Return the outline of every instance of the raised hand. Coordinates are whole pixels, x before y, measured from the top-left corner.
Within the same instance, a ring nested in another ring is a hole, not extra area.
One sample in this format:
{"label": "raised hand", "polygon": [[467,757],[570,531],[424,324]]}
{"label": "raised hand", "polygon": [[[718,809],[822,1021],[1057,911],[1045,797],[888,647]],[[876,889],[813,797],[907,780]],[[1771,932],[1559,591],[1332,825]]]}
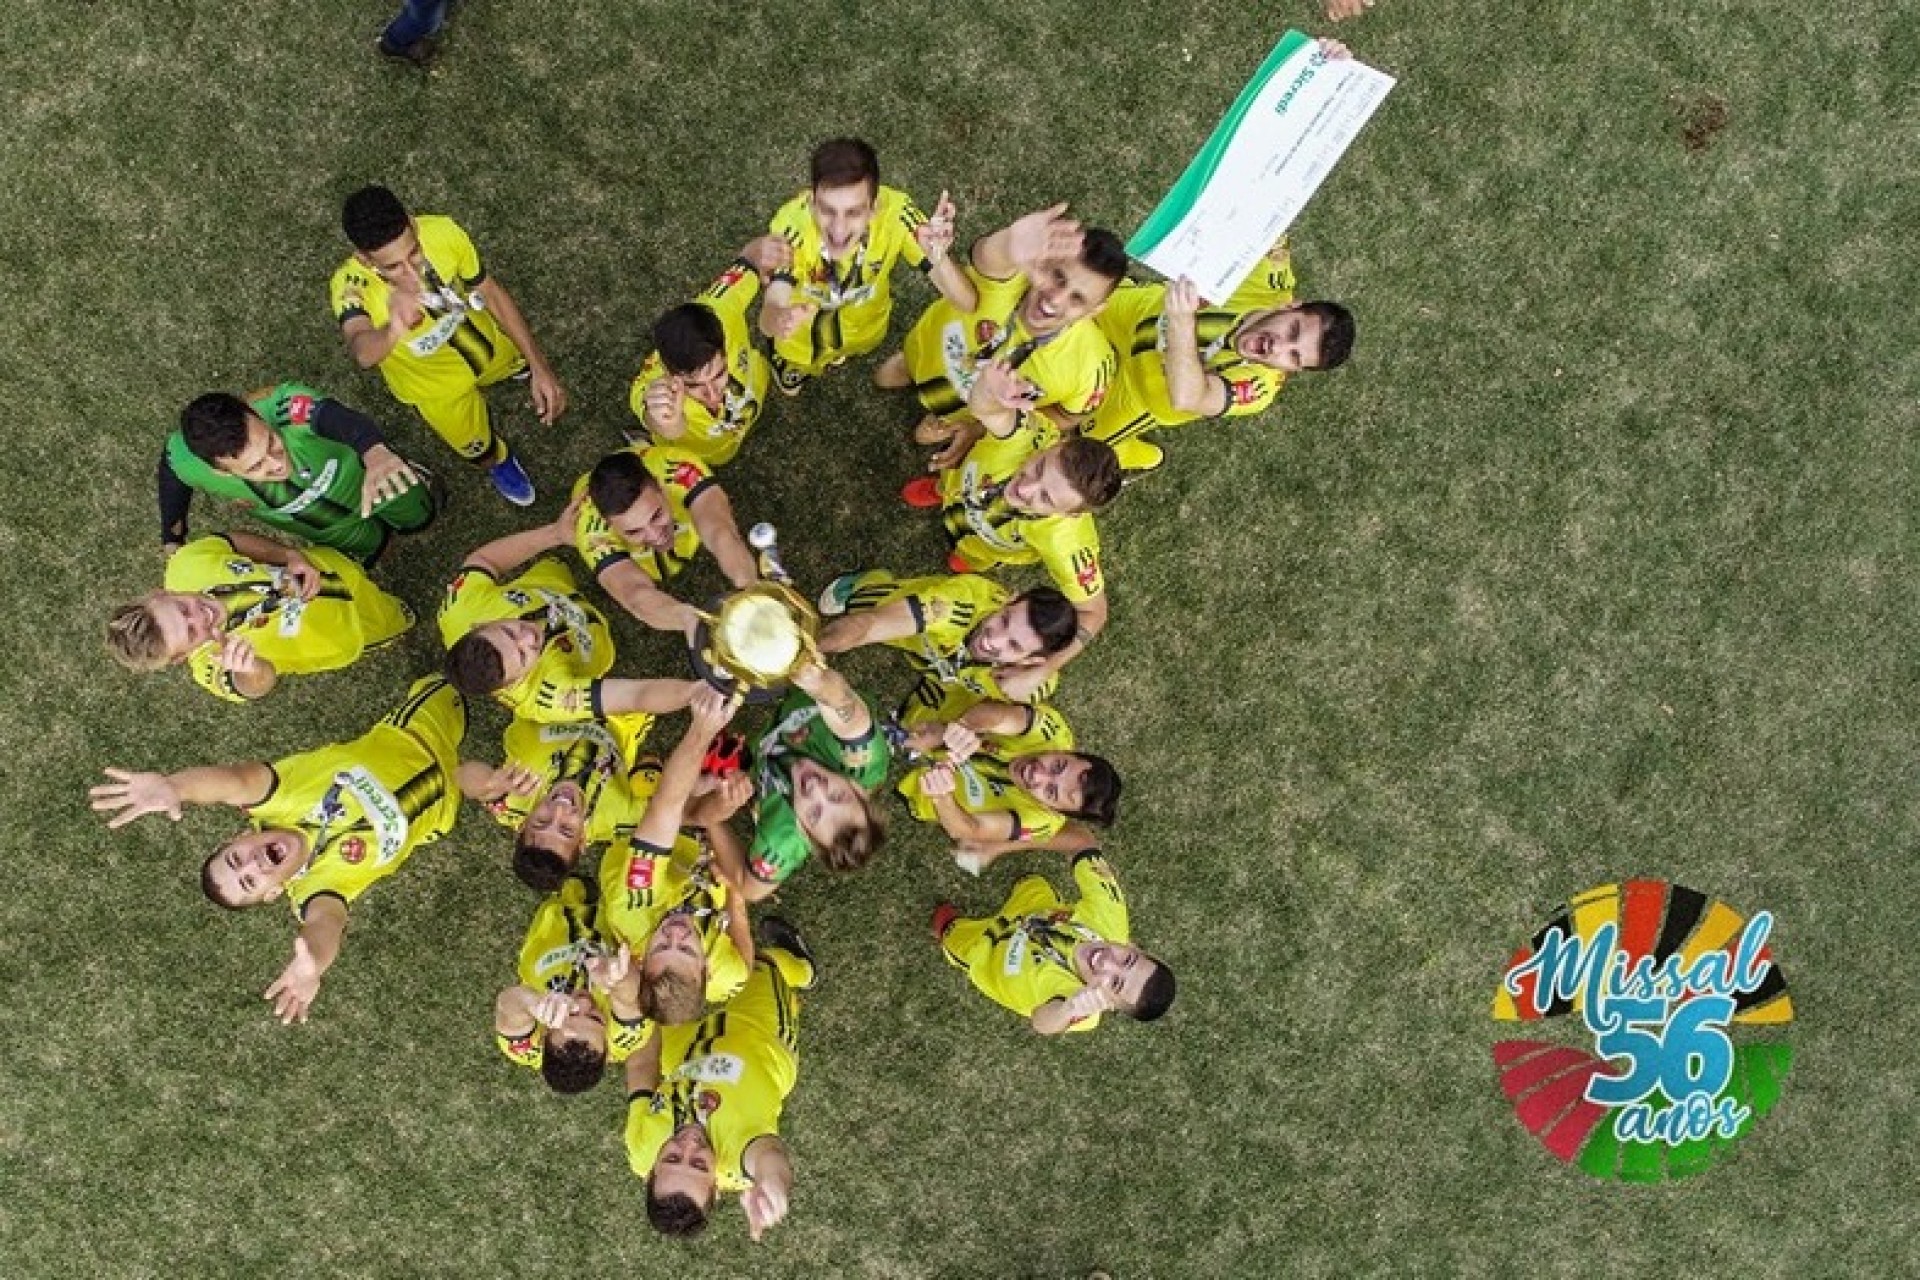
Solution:
{"label": "raised hand", "polygon": [[1077,256],[1081,247],[1082,227],[1078,221],[1068,216],[1066,201],[1032,213],[1015,221],[1008,229],[1007,253],[1024,272],[1038,263],[1056,258]]}
{"label": "raised hand", "polygon": [[776,1180],[763,1178],[742,1195],[741,1203],[748,1220],[750,1238],[755,1242],[760,1241],[765,1231],[779,1222],[787,1215],[789,1204],[789,1188]]}
{"label": "raised hand", "polygon": [[542,363],[532,367],[529,386],[531,401],[540,422],[544,425],[552,425],[564,412],[568,403],[567,394],[549,367]]}
{"label": "raised hand", "polygon": [[1192,322],[1202,302],[1195,284],[1190,278],[1184,276],[1169,283],[1165,295],[1165,314],[1170,322]]}
{"label": "raised hand", "polygon": [[981,746],[981,739],[977,732],[961,722],[953,722],[947,726],[942,736],[942,743],[947,749],[949,759],[956,764],[963,762],[972,757]]}
{"label": "raised hand", "polygon": [[408,291],[396,288],[390,291],[388,302],[389,315],[388,329],[397,341],[404,338],[420,321],[424,313],[423,305],[418,296]]}
{"label": "raised hand", "polygon": [[375,445],[361,456],[365,472],[361,491],[360,512],[363,517],[370,516],[374,508],[391,499],[396,498],[421,483],[421,477],[407,461],[385,445]]}
{"label": "raised hand", "polygon": [[250,675],[259,668],[259,660],[252,644],[239,634],[228,634],[221,641],[217,662],[221,669],[232,675],[239,676]]}
{"label": "raised hand", "polygon": [[309,1009],[320,989],[322,973],[304,937],[295,937],[293,958],[275,981],[266,989],[263,998],[273,1002],[275,1014],[284,1025],[307,1021]]}
{"label": "raised hand", "polygon": [[290,551],[283,567],[283,579],[291,588],[297,599],[304,601],[311,600],[317,593],[322,583],[322,572],[299,551]]}
{"label": "raised hand", "polygon": [[94,811],[114,814],[108,823],[109,829],[118,829],[145,815],[159,813],[176,822],[180,819],[182,800],[171,780],[166,774],[128,771],[109,767],[103,771],[113,781],[95,786],[89,790],[90,806]]}
{"label": "raised hand", "polygon": [[943,761],[928,767],[921,780],[920,789],[923,795],[930,799],[953,795],[957,784],[956,769],[953,763]]}
{"label": "raised hand", "polygon": [[630,946],[623,942],[617,952],[598,952],[585,962],[591,990],[604,994],[625,979],[633,967]]}
{"label": "raised hand", "polygon": [[956,209],[947,191],[943,189],[931,215],[927,221],[914,229],[914,236],[921,250],[931,264],[941,262],[948,256],[955,238]]}
{"label": "raised hand", "polygon": [[685,393],[685,383],[677,374],[656,380],[646,387],[643,400],[647,425],[664,435],[677,436],[685,430],[683,403]]}

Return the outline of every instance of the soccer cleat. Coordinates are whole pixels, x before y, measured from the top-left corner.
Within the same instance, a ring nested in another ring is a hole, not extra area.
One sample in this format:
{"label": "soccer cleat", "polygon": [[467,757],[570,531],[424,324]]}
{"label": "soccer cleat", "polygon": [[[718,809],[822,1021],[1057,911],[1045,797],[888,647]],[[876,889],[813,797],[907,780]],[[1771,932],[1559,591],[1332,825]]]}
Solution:
{"label": "soccer cleat", "polygon": [[760,921],[760,939],[765,946],[787,952],[805,962],[811,971],[809,980],[800,986],[800,990],[810,990],[817,984],[819,972],[818,965],[798,929],[783,917],[767,916]]}
{"label": "soccer cleat", "polygon": [[945,934],[959,915],[958,907],[950,902],[943,901],[936,906],[930,921],[932,932],[937,943],[943,941]]}
{"label": "soccer cleat", "polygon": [[824,588],[817,601],[817,606],[821,615],[828,617],[838,617],[845,613],[859,578],[859,574],[847,573],[837,577]]}
{"label": "soccer cleat", "polygon": [[925,510],[937,508],[943,504],[937,481],[932,475],[923,475],[907,483],[900,492],[902,502],[911,508]]}
{"label": "soccer cleat", "polygon": [[509,454],[505,459],[489,468],[489,477],[496,491],[511,504],[522,507],[530,506],[537,500],[533,482],[516,458]]}
{"label": "soccer cleat", "polygon": [[738,733],[722,732],[710,744],[703,759],[700,771],[702,775],[723,778],[742,772],[747,766],[746,740]]}
{"label": "soccer cleat", "polygon": [[953,852],[953,861],[958,868],[971,876],[978,877],[987,865],[987,860],[979,853],[957,851]]}
{"label": "soccer cleat", "polygon": [[403,62],[421,70],[429,69],[438,50],[438,40],[434,37],[424,37],[405,47],[391,45],[383,35],[376,42],[376,49],[381,56],[397,62]]}
{"label": "soccer cleat", "polygon": [[947,558],[947,563],[951,572],[958,574],[965,574],[977,572],[977,568],[958,552],[950,552]]}
{"label": "soccer cleat", "polygon": [[791,397],[797,396],[810,378],[808,374],[775,355],[770,359],[775,386],[784,396]]}

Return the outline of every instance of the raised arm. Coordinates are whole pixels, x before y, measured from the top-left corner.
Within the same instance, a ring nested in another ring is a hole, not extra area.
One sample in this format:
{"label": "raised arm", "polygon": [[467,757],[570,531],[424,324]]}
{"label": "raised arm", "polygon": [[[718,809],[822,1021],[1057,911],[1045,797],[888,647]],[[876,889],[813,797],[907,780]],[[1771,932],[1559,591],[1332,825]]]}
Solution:
{"label": "raised arm", "polygon": [[337,958],[344,938],[348,916],[347,905],[339,898],[327,893],[309,900],[304,910],[302,927],[295,940],[293,957],[281,974],[266,990],[263,997],[274,1003],[274,1013],[284,1025],[307,1020],[310,1007],[319,992],[322,978]]}
{"label": "raised arm", "polygon": [[915,238],[926,259],[928,280],[955,310],[969,315],[979,307],[978,289],[951,253],[955,235],[956,208],[947,191],[943,189],[930,218],[914,231]]}
{"label": "raised arm", "polygon": [[692,606],[669,593],[651,579],[630,556],[609,563],[597,574],[597,579],[610,596],[641,624],[656,631],[689,635],[699,619],[698,612]]}
{"label": "raised arm", "polygon": [[814,699],[830,732],[844,742],[854,742],[864,738],[872,732],[874,727],[870,710],[843,675],[820,663],[812,663],[802,668],[794,676],[794,683]]}
{"label": "raised arm", "polygon": [[396,346],[404,342],[408,334],[419,322],[424,313],[418,296],[395,287],[388,295],[388,323],[383,327],[375,327],[365,313],[356,311],[342,322],[341,331],[352,357],[361,369],[372,369],[382,363]]}
{"label": "raised arm", "polygon": [[487,308],[493,312],[501,328],[526,359],[530,373],[530,394],[536,413],[542,423],[550,425],[563,413],[567,405],[567,394],[559,382],[511,293],[497,276],[490,274],[476,287]]}
{"label": "raised arm", "polygon": [[972,251],[973,266],[985,277],[1002,280],[1028,273],[1039,263],[1053,258],[1078,255],[1081,241],[1081,225],[1066,214],[1067,204],[1063,202],[1027,215],[976,242]]}
{"label": "raised arm", "polygon": [[555,521],[498,538],[475,549],[463,560],[463,566],[479,569],[492,575],[497,579],[506,577],[516,568],[539,555],[570,544],[581,501],[577,499],[567,506]]}
{"label": "raised arm", "polygon": [[659,849],[670,849],[680,829],[709,744],[738,708],[735,702],[703,682],[691,694],[692,717],[687,731],[665,762],[657,787],[632,835],[633,842]]}
{"label": "raised arm", "polygon": [[790,1154],[778,1135],[768,1134],[755,1139],[749,1144],[743,1159],[743,1168],[754,1184],[742,1195],[742,1207],[748,1219],[750,1238],[758,1242],[767,1229],[782,1221],[788,1210],[793,1180],[793,1171]]}
{"label": "raised arm", "polygon": [[718,484],[709,483],[696,494],[687,509],[702,543],[708,548],[725,577],[736,588],[747,586],[758,579],[759,575],[756,557],[741,534],[728,496]]}
{"label": "raised arm", "polygon": [[175,822],[180,819],[183,806],[222,804],[242,809],[261,802],[271,790],[275,779],[271,768],[262,762],[249,762],[231,765],[194,767],[168,774],[135,772],[109,767],[104,771],[110,781],[89,789],[91,809],[112,815],[107,825],[115,830],[147,814],[162,813]]}
{"label": "raised arm", "polygon": [[906,638],[919,633],[919,621],[912,603],[903,598],[876,609],[844,615],[834,619],[821,630],[818,643],[823,653],[836,654],[873,644]]}
{"label": "raised arm", "polygon": [[1215,417],[1227,408],[1227,389],[1220,377],[1208,373],[1201,359],[1196,328],[1196,314],[1201,301],[1196,287],[1190,279],[1183,277],[1167,285],[1165,297],[1166,342],[1163,360],[1166,383],[1172,406],[1183,412]]}

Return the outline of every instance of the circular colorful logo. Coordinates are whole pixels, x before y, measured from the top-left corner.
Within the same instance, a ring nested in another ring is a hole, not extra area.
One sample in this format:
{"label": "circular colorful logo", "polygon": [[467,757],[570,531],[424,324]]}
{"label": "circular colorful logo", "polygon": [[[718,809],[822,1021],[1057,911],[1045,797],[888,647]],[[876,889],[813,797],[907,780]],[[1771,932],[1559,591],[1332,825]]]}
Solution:
{"label": "circular colorful logo", "polygon": [[1596,887],[1572,899],[1508,961],[1493,1002],[1494,1019],[1556,1028],[1553,1038],[1506,1038],[1492,1048],[1501,1086],[1520,1121],[1552,1155],[1598,1178],[1642,1182],[1691,1176],[1708,1168],[1777,1104],[1791,1064],[1791,1049],[1779,1036],[1794,1015],[1785,978],[1771,951],[1772,915],[1764,910],[1749,917],[1690,888],[1660,879]]}

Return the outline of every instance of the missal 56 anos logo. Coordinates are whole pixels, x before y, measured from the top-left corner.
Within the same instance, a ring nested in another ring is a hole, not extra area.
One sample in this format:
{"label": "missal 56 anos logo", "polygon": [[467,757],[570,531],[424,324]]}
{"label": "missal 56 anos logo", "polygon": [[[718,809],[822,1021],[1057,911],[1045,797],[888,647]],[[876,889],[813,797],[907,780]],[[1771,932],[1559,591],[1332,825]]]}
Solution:
{"label": "missal 56 anos logo", "polygon": [[1494,998],[1493,1014],[1499,1021],[1532,1023],[1552,1036],[1501,1040],[1492,1050],[1503,1088],[1519,1120],[1555,1156],[1597,1177],[1641,1181],[1695,1175],[1710,1166],[1777,1104],[1792,1058],[1783,1031],[1794,1015],[1786,980],[1773,952],[1774,917],[1764,910],[1747,915],[1684,886],[1658,879],[1597,887],[1574,898],[1509,959]]}

